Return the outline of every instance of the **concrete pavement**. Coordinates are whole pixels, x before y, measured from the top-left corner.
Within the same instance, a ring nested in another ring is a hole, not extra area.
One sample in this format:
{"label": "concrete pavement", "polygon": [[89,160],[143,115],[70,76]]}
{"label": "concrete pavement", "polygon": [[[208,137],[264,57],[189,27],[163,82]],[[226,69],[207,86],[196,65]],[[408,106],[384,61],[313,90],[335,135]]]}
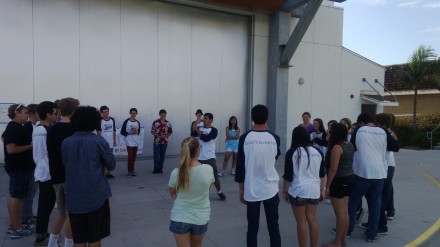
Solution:
{"label": "concrete pavement", "polygon": [[[170,172],[177,164],[177,158],[167,158],[163,174],[151,174],[153,167],[152,160],[146,159],[137,161],[136,166],[137,177],[131,178],[125,178],[127,164],[123,161],[118,162],[116,170],[112,173],[118,178],[110,180],[113,196],[110,201],[112,216],[112,232],[111,236],[103,240],[103,246],[110,247],[131,247],[135,246],[150,247],[160,246],[167,247],[176,245],[173,236],[168,230],[170,212],[173,202],[169,196],[167,186]],[[440,242],[434,233],[440,225],[440,194],[440,151],[424,151],[402,150],[395,155],[397,165],[394,179],[396,214],[395,219],[389,222],[389,235],[381,236],[372,244],[365,241],[363,237],[363,229],[357,227],[348,242],[348,246],[417,246],[415,241],[423,242],[425,246],[440,246]],[[227,201],[220,201],[213,187],[211,191],[211,220],[203,244],[207,247],[239,247],[246,246],[246,207],[238,202],[238,184],[234,182],[232,174],[221,178],[222,189],[227,197]],[[0,168],[0,193],[2,200],[0,204],[0,247],[31,247],[35,238],[29,237],[12,241],[6,233],[9,221],[7,216],[6,199],[8,192],[8,178],[3,168]],[[279,221],[283,246],[297,246],[296,224],[290,205],[282,201],[279,207],[280,217]],[[329,231],[335,224],[335,218],[331,204],[323,202],[318,206],[318,218],[320,230],[319,243],[325,243],[332,239],[334,235]],[[259,238],[260,246],[269,246],[269,239],[265,222],[264,212],[261,216]],[[284,158],[282,155],[277,163],[277,169],[282,176]],[[217,163],[220,169],[223,159],[223,155],[218,155]],[[430,227],[432,232],[425,233]],[[364,221],[368,218],[365,214]],[[34,207],[36,211],[36,201]]]}

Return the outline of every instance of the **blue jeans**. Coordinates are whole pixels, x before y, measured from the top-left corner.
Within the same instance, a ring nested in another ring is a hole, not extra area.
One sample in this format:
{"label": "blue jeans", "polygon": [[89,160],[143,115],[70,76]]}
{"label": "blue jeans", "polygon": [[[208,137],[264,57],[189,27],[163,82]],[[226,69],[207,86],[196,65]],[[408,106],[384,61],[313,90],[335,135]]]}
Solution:
{"label": "blue jeans", "polygon": [[356,211],[364,195],[366,196],[369,211],[368,222],[368,227],[365,234],[368,239],[375,239],[377,233],[379,222],[382,200],[382,194],[384,179],[367,179],[357,176],[356,177],[349,198],[348,212],[349,214],[349,226],[347,235],[350,235],[354,228],[356,220]]}
{"label": "blue jeans", "polygon": [[153,144],[154,163],[154,169],[162,169],[163,167],[165,156],[167,148],[167,144]]}
{"label": "blue jeans", "polygon": [[[389,179],[392,181],[390,182],[389,195],[388,202],[385,209],[387,212],[388,213],[395,213],[394,202],[394,192],[392,180],[393,176],[394,176],[395,168],[394,166],[389,166],[388,168],[388,172],[387,179]],[[391,167],[391,171],[390,169]],[[391,174],[392,172],[392,176]]]}
{"label": "blue jeans", "polygon": [[22,222],[27,222],[34,217],[33,209],[33,205],[34,197],[35,197],[38,186],[38,183],[34,181],[34,179],[32,176],[31,180],[32,180],[29,184],[27,196],[23,199],[22,208]]}
{"label": "blue jeans", "polygon": [[382,205],[380,215],[380,219],[378,228],[381,230],[388,230],[387,224],[387,220],[385,212],[391,198],[392,180],[394,175],[395,167],[391,166],[389,166],[387,170],[387,177],[384,181],[383,191],[382,196]]}
{"label": "blue jeans", "polygon": [[264,207],[266,218],[270,239],[270,247],[281,247],[281,240],[278,221],[279,216],[278,213],[278,208],[280,200],[277,192],[277,194],[273,197],[262,201],[247,202],[247,218],[248,222],[247,243],[247,247],[257,247],[257,237],[259,228],[260,210],[260,206],[261,202],[262,202]]}

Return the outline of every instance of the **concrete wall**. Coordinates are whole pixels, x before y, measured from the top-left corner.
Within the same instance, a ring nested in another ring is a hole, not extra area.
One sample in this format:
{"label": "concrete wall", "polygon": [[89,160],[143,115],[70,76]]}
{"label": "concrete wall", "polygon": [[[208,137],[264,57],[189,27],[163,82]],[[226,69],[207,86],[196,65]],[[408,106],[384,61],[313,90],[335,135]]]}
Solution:
{"label": "concrete wall", "polygon": [[[306,33],[291,62],[293,66],[290,70],[289,78],[288,121],[287,146],[290,146],[291,130],[302,122],[301,114],[306,111],[311,112],[312,118],[322,118],[325,124],[331,119],[339,120],[344,117],[348,117],[354,122],[361,110],[360,92],[367,89],[372,90],[362,80],[363,76],[373,83],[375,77],[383,82],[384,72],[383,67],[365,58],[342,47],[342,40],[343,10],[332,6],[321,6]],[[301,77],[305,83],[301,86],[298,82]],[[377,84],[376,90],[384,92]],[[298,20],[293,19],[293,27]],[[378,113],[383,109],[378,106]]]}

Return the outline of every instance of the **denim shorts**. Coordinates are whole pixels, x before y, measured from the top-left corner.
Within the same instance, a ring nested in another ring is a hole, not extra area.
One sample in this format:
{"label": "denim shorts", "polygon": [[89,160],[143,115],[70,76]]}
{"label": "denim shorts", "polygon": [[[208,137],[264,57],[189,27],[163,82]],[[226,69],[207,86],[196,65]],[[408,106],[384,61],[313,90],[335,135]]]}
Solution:
{"label": "denim shorts", "polygon": [[174,233],[177,234],[184,234],[189,233],[194,236],[202,235],[206,232],[208,227],[208,223],[204,225],[198,225],[187,223],[172,221],[171,219],[170,223],[169,230]]}
{"label": "denim shorts", "polygon": [[307,204],[318,205],[320,200],[318,197],[317,199],[305,198],[295,197],[297,198],[292,197],[289,193],[289,202],[294,206],[305,206]]}
{"label": "denim shorts", "polygon": [[34,182],[34,174],[33,170],[29,170],[31,171],[16,171],[8,172],[9,178],[10,176],[9,183],[9,193],[12,198],[24,198],[27,196],[29,188],[30,187],[32,182]]}

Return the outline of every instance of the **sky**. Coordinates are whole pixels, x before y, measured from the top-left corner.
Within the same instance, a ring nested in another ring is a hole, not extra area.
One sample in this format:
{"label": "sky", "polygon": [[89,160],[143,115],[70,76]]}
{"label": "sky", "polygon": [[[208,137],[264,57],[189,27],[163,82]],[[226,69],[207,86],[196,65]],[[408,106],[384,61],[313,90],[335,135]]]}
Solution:
{"label": "sky", "polygon": [[437,56],[440,56],[440,0],[346,0],[345,2],[334,4],[344,9],[344,15],[343,46],[381,65],[388,65],[406,63],[413,52],[421,45],[429,46],[434,49]]}

